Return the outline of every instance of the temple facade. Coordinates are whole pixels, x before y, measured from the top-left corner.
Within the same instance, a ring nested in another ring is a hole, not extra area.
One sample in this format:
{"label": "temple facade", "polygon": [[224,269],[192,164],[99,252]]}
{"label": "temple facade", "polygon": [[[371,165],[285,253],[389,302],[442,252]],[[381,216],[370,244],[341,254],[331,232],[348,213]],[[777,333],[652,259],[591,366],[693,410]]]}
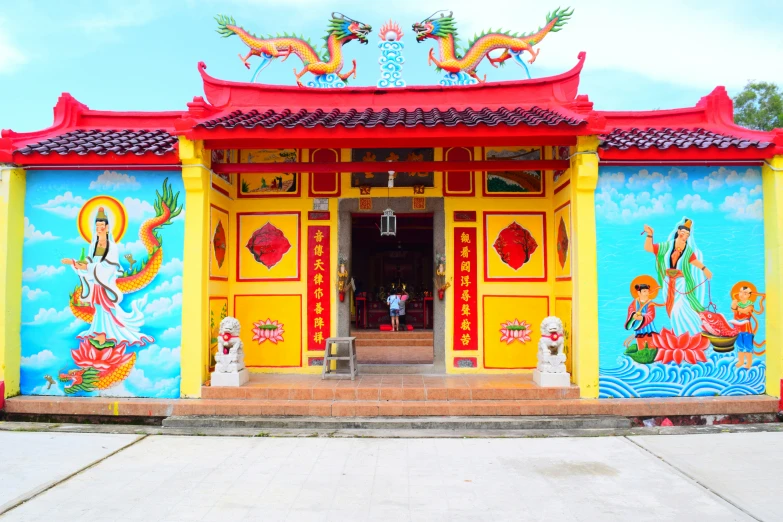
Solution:
{"label": "temple facade", "polygon": [[[756,395],[780,396],[783,370],[781,290],[783,171],[783,130],[759,133],[733,124],[732,101],[721,86],[689,108],[643,112],[598,111],[578,89],[585,53],[571,70],[553,77],[462,86],[355,87],[316,89],[222,81],[198,64],[205,92],[180,111],[139,113],[92,110],[66,93],[56,102],[53,126],[31,134],[3,131],[0,141],[0,277],[1,397],[47,395],[105,397],[197,398],[214,367],[221,319],[237,317],[250,373],[321,374],[327,337],[356,335],[360,371],[423,374],[530,374],[535,367],[540,324],[548,316],[558,316],[564,324],[566,366],[581,398],[636,398]],[[407,296],[401,332],[392,331],[387,297],[393,294]]]}

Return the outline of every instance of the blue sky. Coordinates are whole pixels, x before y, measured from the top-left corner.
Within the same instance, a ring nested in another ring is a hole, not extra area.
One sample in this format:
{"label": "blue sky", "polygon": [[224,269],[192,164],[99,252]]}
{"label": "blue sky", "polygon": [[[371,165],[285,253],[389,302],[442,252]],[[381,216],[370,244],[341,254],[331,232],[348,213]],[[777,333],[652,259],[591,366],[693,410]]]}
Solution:
{"label": "blue sky", "polygon": [[[52,109],[60,92],[69,92],[91,108],[105,110],[184,110],[188,101],[203,92],[195,64],[203,59],[214,77],[248,82],[251,74],[236,57],[246,49],[237,38],[223,39],[215,32],[214,14],[232,14],[240,25],[256,33],[295,31],[315,39],[323,35],[329,15],[334,9],[371,25],[376,30],[367,46],[351,43],[346,49],[346,58],[358,60],[358,76],[353,85],[374,85],[379,76],[377,28],[390,17],[398,21],[406,32],[404,78],[411,84],[435,84],[439,77],[426,63],[429,44],[416,44],[409,25],[444,7],[453,10],[463,38],[483,29],[502,27],[522,32],[538,29],[555,2],[544,4],[530,0],[495,0],[491,3],[472,0],[450,0],[447,4],[409,0],[387,3],[358,0],[287,0],[283,2],[263,0],[136,0],[112,1],[6,0],[0,13],[0,127],[29,132],[51,125]],[[783,67],[770,65],[783,63],[783,40],[778,29],[783,10],[778,0],[717,1],[684,3],[679,1],[634,2],[606,0],[571,0],[576,13],[562,32],[548,36],[539,46],[541,53],[531,70],[535,78],[555,74],[573,66],[579,51],[588,52],[579,92],[589,94],[598,109],[614,110],[670,108],[691,105],[718,85],[725,85],[735,95],[750,78],[783,83]],[[302,67],[294,57],[283,63],[273,63],[263,74],[263,82],[293,84],[292,67]],[[485,64],[478,69],[492,80],[523,78],[523,70],[511,64],[499,71]]]}

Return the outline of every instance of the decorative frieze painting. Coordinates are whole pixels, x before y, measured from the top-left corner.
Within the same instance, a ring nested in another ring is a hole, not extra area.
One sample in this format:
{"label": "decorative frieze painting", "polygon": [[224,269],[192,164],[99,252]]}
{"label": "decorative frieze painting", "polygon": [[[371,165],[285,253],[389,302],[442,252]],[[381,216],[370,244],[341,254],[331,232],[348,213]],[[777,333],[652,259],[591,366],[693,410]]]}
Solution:
{"label": "decorative frieze painting", "polygon": [[531,369],[537,366],[537,343],[540,337],[538,325],[549,315],[549,296],[540,296],[484,295],[483,300],[483,331],[484,367],[488,369]]}
{"label": "decorative frieze painting", "polygon": [[243,282],[256,281],[295,281],[300,279],[299,264],[299,254],[301,230],[300,213],[295,211],[281,211],[279,212],[265,212],[237,213],[237,281]]}
{"label": "decorative frieze painting", "polygon": [[[235,184],[238,175],[226,173],[216,173],[212,175],[212,187],[217,191],[229,197],[234,197],[236,190]],[[216,149],[211,151],[211,161],[213,165],[220,164],[235,163],[239,163],[239,151],[236,149]]]}
{"label": "decorative frieze painting", "polygon": [[[485,196],[544,196],[544,182],[543,171],[534,169],[515,171],[487,171],[484,176],[483,192]],[[487,160],[510,161],[537,161],[542,159],[542,149],[538,147],[485,147],[483,157]]]}
{"label": "decorative frieze painting", "polygon": [[227,211],[213,204],[210,207],[210,227],[209,231],[210,251],[210,279],[227,281],[229,274],[228,245],[229,243],[229,215]]}
{"label": "decorative frieze painting", "polygon": [[486,281],[523,282],[542,282],[547,280],[546,216],[544,212],[484,212],[484,276]]}
{"label": "decorative frieze painting", "polygon": [[32,171],[27,174],[24,227],[21,347],[21,394],[31,395],[97,396],[175,398],[180,397],[180,354],[182,311],[182,271],[184,231],[184,190],[179,172],[133,171]]}
{"label": "decorative frieze painting", "polygon": [[244,346],[246,367],[266,367],[270,368],[299,367],[302,363],[302,295],[234,295],[234,315],[243,326],[240,336]]}
{"label": "decorative frieze painting", "polygon": [[762,182],[759,167],[670,167],[601,167],[595,200],[598,258],[600,397],[728,396],[765,393],[766,354],[765,257]]}
{"label": "decorative frieze painting", "polygon": [[571,279],[571,261],[572,257],[573,241],[571,221],[571,206],[569,201],[561,206],[555,209],[554,214],[555,249],[555,279],[560,280],[567,281]]}
{"label": "decorative frieze painting", "polygon": [[[395,148],[391,149],[379,148],[368,149],[360,148],[351,150],[352,162],[376,162],[399,161],[414,162],[419,161],[434,162],[434,148]],[[394,187],[412,187],[419,185],[434,187],[434,173],[430,171],[422,171],[420,172],[395,172]],[[351,173],[351,187],[365,186],[374,187],[388,187],[389,172]]]}
{"label": "decorative frieze painting", "polygon": [[[239,173],[239,198],[286,197],[298,197],[301,193],[300,179],[297,173],[285,172],[285,165],[280,165],[280,172],[272,173]],[[240,162],[261,164],[276,163],[294,163],[299,161],[298,151],[294,149],[244,149],[239,152]]]}

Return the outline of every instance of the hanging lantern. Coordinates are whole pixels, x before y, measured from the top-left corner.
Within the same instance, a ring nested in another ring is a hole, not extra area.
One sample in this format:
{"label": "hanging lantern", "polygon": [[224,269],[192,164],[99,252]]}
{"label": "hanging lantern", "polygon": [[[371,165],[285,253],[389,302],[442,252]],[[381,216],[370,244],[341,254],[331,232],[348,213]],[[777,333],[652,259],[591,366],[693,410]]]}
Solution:
{"label": "hanging lantern", "polygon": [[396,216],[391,208],[387,208],[383,213],[381,217],[381,236],[396,236]]}

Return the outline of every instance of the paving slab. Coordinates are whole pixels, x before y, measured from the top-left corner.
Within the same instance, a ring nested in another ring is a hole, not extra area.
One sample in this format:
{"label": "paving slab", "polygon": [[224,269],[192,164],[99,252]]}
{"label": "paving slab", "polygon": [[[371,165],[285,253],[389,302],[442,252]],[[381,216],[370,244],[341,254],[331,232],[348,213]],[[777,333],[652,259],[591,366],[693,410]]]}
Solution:
{"label": "paving slab", "polygon": [[99,460],[138,440],[139,435],[119,434],[20,432],[0,431],[0,514],[22,501],[29,498]]}
{"label": "paving slab", "polygon": [[98,520],[342,520],[535,520],[576,522],[644,520],[691,521],[698,518],[712,522],[745,521],[754,519],[680,473],[644,449],[622,437],[602,438],[505,439],[383,439],[200,437],[149,436],[9,512],[1,522],[43,520],[55,513],[58,518]]}
{"label": "paving slab", "polygon": [[663,460],[760,520],[769,521],[783,520],[780,501],[783,489],[783,433],[777,432],[736,434],[732,433],[661,437],[639,436],[631,440],[652,452]]}

